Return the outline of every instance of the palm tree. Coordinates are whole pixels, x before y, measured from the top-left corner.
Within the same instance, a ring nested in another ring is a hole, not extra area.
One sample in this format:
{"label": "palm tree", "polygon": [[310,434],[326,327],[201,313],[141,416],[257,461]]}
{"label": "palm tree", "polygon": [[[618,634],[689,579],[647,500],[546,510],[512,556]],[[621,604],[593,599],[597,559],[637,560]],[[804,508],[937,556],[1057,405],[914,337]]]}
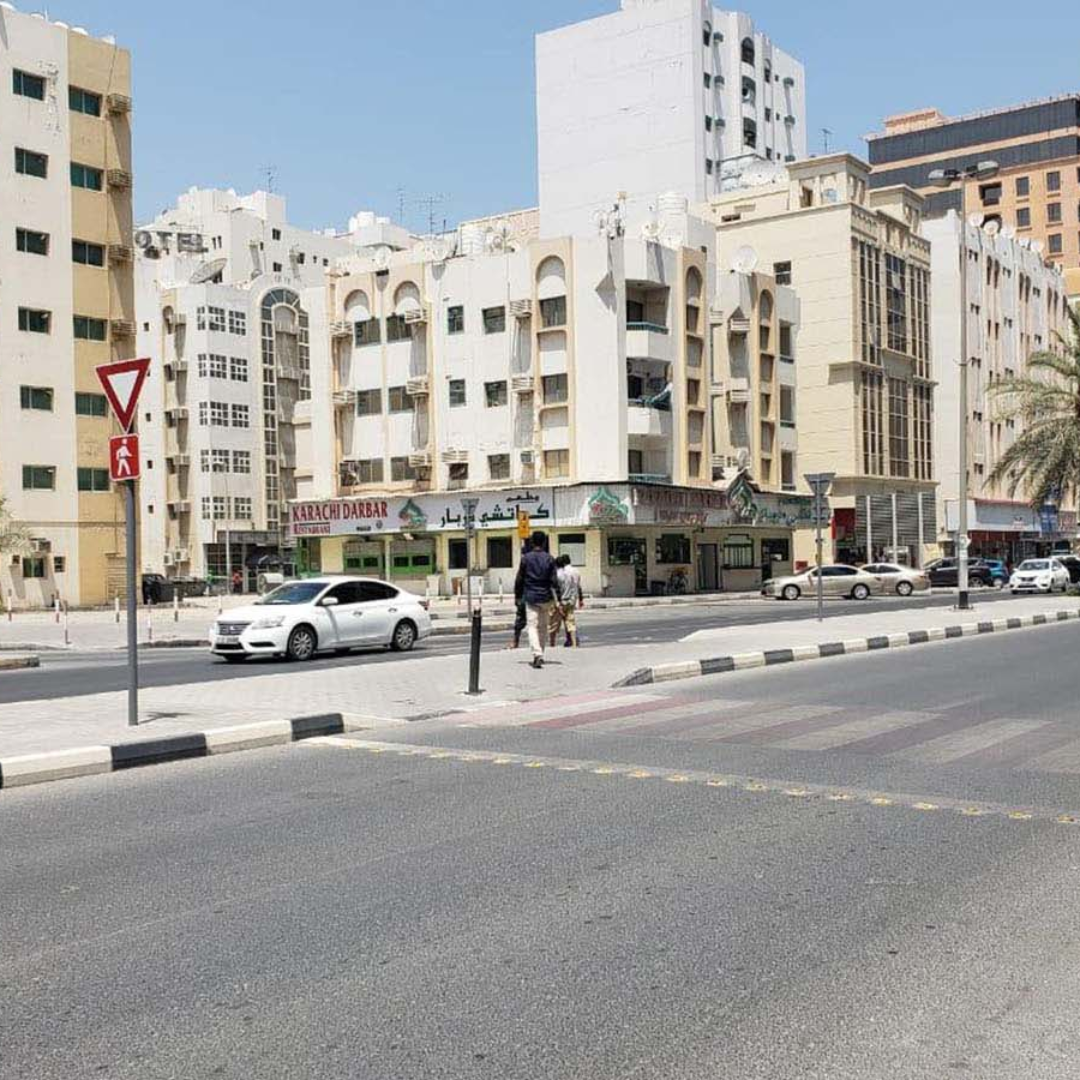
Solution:
{"label": "palm tree", "polygon": [[1031,506],[1037,510],[1047,503],[1058,504],[1080,498],[1080,311],[1066,307],[1071,330],[1069,341],[1062,334],[1055,334],[1061,347],[1060,352],[1041,351],[1031,355],[1024,374],[996,381],[991,389],[996,405],[994,420],[1016,420],[1021,431],[1013,444],[1002,454],[987,480],[988,485],[1003,484],[1010,497],[1023,488]]}

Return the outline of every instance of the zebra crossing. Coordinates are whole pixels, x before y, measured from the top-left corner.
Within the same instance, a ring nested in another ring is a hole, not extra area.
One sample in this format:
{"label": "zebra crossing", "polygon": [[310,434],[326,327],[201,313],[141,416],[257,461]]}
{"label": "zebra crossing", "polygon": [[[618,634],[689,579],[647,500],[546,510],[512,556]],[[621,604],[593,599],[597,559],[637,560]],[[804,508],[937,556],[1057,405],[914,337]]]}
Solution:
{"label": "zebra crossing", "polygon": [[523,703],[499,703],[447,718],[455,726],[474,728],[518,726],[544,731],[573,732],[717,745],[731,744],[815,753],[830,752],[900,759],[922,764],[1080,774],[1080,724],[1020,716],[997,716],[967,699],[944,703],[932,711],[883,708],[878,714],[821,703],[783,703],[764,705],[758,700],[724,697],[706,699],[696,696],[615,690]]}

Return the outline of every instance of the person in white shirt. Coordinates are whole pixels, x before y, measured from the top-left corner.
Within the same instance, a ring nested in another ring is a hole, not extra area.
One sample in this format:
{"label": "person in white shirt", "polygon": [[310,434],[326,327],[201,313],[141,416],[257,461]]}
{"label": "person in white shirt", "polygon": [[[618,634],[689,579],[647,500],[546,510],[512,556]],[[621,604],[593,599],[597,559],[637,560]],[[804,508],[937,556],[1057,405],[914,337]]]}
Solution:
{"label": "person in white shirt", "polygon": [[556,560],[559,597],[559,602],[553,606],[549,629],[550,645],[554,647],[560,626],[564,628],[566,635],[564,645],[570,647],[578,647],[578,636],[576,624],[576,611],[584,605],[580,574],[571,564],[570,556],[563,554]]}

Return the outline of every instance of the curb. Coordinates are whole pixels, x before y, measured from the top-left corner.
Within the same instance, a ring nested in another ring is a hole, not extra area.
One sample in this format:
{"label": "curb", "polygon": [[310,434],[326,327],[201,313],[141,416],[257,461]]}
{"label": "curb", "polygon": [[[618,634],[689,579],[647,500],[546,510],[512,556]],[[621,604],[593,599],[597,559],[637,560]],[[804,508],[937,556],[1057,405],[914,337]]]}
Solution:
{"label": "curb", "polygon": [[636,670],[613,684],[613,688],[631,687],[779,665],[889,649],[895,649],[946,640],[1051,625],[1062,622],[1080,620],[1080,610],[1064,610],[1042,614],[990,620],[833,642],[715,657],[705,659],[663,664]]}
{"label": "curb", "polygon": [[4,657],[0,656],[0,671],[36,668],[40,667],[40,659],[35,655],[29,656],[18,656]]}
{"label": "curb", "polygon": [[119,771],[138,767],[301,741],[309,738],[343,734],[348,731],[369,730],[369,725],[344,718],[340,712],[212,729],[199,733],[188,733],[110,745],[101,745],[0,759],[0,790],[58,780]]}

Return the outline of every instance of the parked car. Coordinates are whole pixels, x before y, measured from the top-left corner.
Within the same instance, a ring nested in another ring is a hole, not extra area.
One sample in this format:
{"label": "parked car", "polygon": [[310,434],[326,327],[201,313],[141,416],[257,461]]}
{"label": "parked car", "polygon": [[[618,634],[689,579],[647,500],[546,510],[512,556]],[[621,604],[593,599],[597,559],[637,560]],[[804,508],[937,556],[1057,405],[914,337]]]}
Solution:
{"label": "parked car", "polygon": [[[945,558],[928,565],[926,571],[932,587],[958,587],[958,561],[954,558]],[[969,560],[968,569],[969,586],[976,588],[981,587],[993,587],[995,583],[991,569],[979,560]]]}
{"label": "parked car", "polygon": [[417,641],[431,634],[431,621],[425,600],[385,582],[370,578],[346,576],[286,582],[248,606],[229,610],[218,617],[210,630],[211,652],[233,663],[258,655],[284,656],[293,660],[310,660],[319,652],[332,651],[342,655],[354,648],[386,646],[396,651],[410,651]]}
{"label": "parked car", "polygon": [[877,584],[876,592],[890,595],[909,596],[915,592],[929,590],[930,586],[929,578],[923,571],[893,563],[876,563],[861,567],[864,572],[875,577]]}
{"label": "parked car", "polygon": [[1061,555],[1055,557],[1069,573],[1071,583],[1075,584],[1080,583],[1080,557],[1073,555]]}
{"label": "parked car", "polygon": [[990,570],[995,586],[1001,587],[1007,585],[1010,578],[1010,574],[1007,565],[1003,560],[987,558],[981,558],[977,561],[982,565],[984,565]]}
{"label": "parked car", "polygon": [[1026,560],[1015,569],[1008,587],[1014,595],[1021,592],[1051,593],[1055,591],[1067,592],[1071,582],[1069,572],[1058,559],[1054,558]]}
{"label": "parked car", "polygon": [[[865,601],[873,592],[879,591],[878,578],[854,566],[840,565],[827,565],[820,568],[824,595],[831,597],[842,597]],[[792,601],[804,596],[813,597],[817,595],[817,567],[799,574],[772,579],[766,582],[762,590],[762,596]]]}

